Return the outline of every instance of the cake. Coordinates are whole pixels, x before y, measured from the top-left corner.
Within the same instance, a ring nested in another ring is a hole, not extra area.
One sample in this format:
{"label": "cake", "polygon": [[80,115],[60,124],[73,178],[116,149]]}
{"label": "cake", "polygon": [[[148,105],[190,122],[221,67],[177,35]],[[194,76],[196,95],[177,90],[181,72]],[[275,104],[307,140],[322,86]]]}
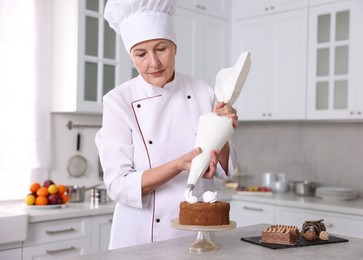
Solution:
{"label": "cake", "polygon": [[217,201],[213,203],[208,203],[200,201],[196,203],[189,203],[184,201],[180,203],[179,218],[179,224],[182,225],[212,226],[221,225],[229,225],[230,223],[229,217],[230,205],[228,202]]}
{"label": "cake", "polygon": [[303,223],[302,230],[302,236],[306,239],[311,241],[319,239],[324,240],[329,240],[329,235],[326,231],[326,228],[324,222],[323,224],[323,220],[318,220],[314,221],[306,221]]}
{"label": "cake", "polygon": [[292,245],[296,243],[299,239],[299,232],[297,227],[295,226],[283,225],[272,225],[272,226],[265,228],[261,233],[261,242],[266,243],[281,244]]}

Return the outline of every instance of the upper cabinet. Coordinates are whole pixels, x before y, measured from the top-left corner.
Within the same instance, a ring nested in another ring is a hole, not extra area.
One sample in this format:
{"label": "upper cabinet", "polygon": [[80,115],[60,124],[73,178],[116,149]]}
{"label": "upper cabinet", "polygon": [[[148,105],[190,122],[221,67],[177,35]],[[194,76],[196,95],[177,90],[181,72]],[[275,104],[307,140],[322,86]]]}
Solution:
{"label": "upper cabinet", "polygon": [[[264,13],[266,14],[256,17],[236,20],[234,26],[232,35],[233,49],[233,57],[237,57],[242,51],[250,51],[252,64],[247,80],[239,98],[234,105],[238,112],[239,120],[299,120],[305,118],[306,90],[307,50],[307,37],[308,13],[307,6],[293,11]],[[233,7],[234,11],[239,7],[246,5],[253,5],[254,1],[237,1],[239,4]],[[275,10],[280,6],[275,5]]]}
{"label": "upper cabinet", "polygon": [[361,29],[363,4],[362,1],[354,0],[356,1],[346,1],[313,7],[310,11],[309,24],[310,33],[309,44],[309,62],[308,85],[308,102],[307,119],[363,119],[363,76],[361,72],[363,55],[362,47],[363,45],[363,34]]}
{"label": "upper cabinet", "polygon": [[103,17],[103,11],[106,0],[71,0],[67,1],[53,1],[53,54],[52,112],[102,113],[102,97],[119,83],[130,78],[132,65],[124,49],[120,38],[109,26]]}
{"label": "upper cabinet", "polygon": [[[218,71],[225,67],[230,66],[229,61],[230,42],[229,21],[209,14],[205,12],[200,12],[186,8],[178,7],[174,16],[174,22],[177,38],[177,45],[176,70],[181,73],[196,77],[204,80],[213,87],[215,83],[215,78]],[[184,5],[188,3],[193,3],[196,1],[178,1]],[[205,1],[212,3],[219,4],[219,2],[224,3],[224,1]]]}
{"label": "upper cabinet", "polygon": [[230,4],[231,0],[181,0],[177,2],[177,6],[184,8],[190,9],[190,10],[204,14],[210,15],[222,18],[228,18],[228,17],[230,13]]}
{"label": "upper cabinet", "polygon": [[270,14],[286,11],[302,8],[308,6],[308,0],[260,0],[254,1],[242,0],[234,0],[233,5],[234,5],[233,12],[234,19],[239,19],[248,18]]}

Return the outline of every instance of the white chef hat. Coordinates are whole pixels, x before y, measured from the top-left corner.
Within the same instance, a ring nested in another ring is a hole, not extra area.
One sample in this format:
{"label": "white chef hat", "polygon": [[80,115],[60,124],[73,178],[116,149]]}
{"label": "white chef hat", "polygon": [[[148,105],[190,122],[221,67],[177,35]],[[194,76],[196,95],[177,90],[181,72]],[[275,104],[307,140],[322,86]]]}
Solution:
{"label": "white chef hat", "polygon": [[104,16],[109,23],[110,27],[114,29],[116,33],[120,34],[128,53],[135,44],[148,40],[155,39],[167,39],[173,41],[176,45],[176,37],[172,21],[172,17],[175,11],[176,5],[176,0],[108,0],[105,7]]}

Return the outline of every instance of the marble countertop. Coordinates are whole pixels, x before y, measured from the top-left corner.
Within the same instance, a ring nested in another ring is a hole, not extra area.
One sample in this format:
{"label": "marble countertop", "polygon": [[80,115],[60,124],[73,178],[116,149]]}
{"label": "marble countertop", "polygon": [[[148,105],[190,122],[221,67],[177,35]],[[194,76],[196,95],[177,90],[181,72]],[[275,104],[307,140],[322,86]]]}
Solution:
{"label": "marble countertop", "polygon": [[274,193],[271,195],[250,195],[234,193],[231,194],[233,200],[240,200],[249,202],[260,203],[264,203],[272,205],[292,207],[305,209],[316,210],[338,213],[355,215],[359,216],[363,216],[363,198],[359,198],[352,200],[341,201],[339,200],[327,200],[319,198],[314,196],[310,197],[304,196],[298,196],[294,194],[289,192],[290,193]]}
{"label": "marble countertop", "polygon": [[274,250],[240,240],[241,237],[258,236],[263,228],[268,225],[264,224],[251,226],[238,228],[234,230],[215,232],[211,234],[212,240],[220,249],[216,251],[199,253],[189,252],[188,247],[196,240],[196,232],[192,231],[192,236],[136,246],[93,254],[89,254],[68,259],[106,260],[131,259],[231,259],[235,259],[239,258],[248,259],[276,259],[280,260],[303,259],[318,259],[322,260],[327,259],[361,259],[363,258],[363,239],[345,237],[350,241],[341,243],[304,247],[300,247]]}
{"label": "marble countertop", "polygon": [[[226,201],[234,200],[238,200],[255,203],[262,203],[279,206],[284,206],[307,209],[324,211],[361,216],[363,216],[363,198],[359,198],[351,201],[333,201],[323,200],[317,197],[307,197],[297,196],[292,193],[278,193],[270,195],[251,195],[239,194],[227,189],[225,190],[218,190],[218,199]],[[64,206],[66,207],[49,209],[36,208],[35,206],[28,206],[21,200],[17,200],[15,201],[6,201],[0,202],[0,209],[2,208],[14,212],[26,212],[29,217],[29,223],[53,220],[57,220],[76,217],[81,217],[106,214],[112,214],[114,210],[115,204],[114,202],[109,202],[106,204],[93,204],[88,201],[80,203],[69,203]]]}
{"label": "marble countertop", "polygon": [[68,203],[58,208],[50,208],[33,206],[29,206],[24,203],[24,201],[18,200],[12,201],[0,202],[0,208],[6,209],[7,211],[18,212],[22,211],[28,214],[29,218],[29,223],[39,222],[44,221],[57,220],[69,218],[82,217],[107,214],[112,214],[114,210],[115,203],[111,202],[104,204],[94,204],[90,202],[74,203]]}

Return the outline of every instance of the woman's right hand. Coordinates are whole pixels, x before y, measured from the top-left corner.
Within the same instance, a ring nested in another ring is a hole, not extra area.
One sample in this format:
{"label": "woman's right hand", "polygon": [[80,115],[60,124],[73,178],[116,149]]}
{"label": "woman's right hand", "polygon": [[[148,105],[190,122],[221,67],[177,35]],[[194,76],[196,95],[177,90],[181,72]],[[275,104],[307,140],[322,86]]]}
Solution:
{"label": "woman's right hand", "polygon": [[193,159],[194,158],[201,153],[201,149],[202,148],[198,147],[187,153],[183,155],[177,159],[177,167],[180,172],[182,171],[186,171],[189,172],[191,168],[191,163]]}

